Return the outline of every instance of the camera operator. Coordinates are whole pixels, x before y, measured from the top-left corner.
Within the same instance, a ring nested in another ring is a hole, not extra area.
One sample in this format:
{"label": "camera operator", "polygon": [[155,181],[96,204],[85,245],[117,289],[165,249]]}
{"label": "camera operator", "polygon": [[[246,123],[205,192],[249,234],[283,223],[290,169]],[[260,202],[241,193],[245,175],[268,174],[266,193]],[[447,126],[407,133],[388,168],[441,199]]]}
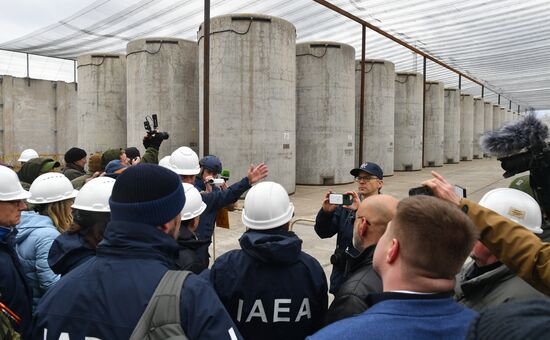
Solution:
{"label": "camera operator", "polygon": [[432,172],[433,178],[422,183],[433,191],[434,195],[457,205],[472,219],[480,234],[480,241],[503,263],[528,283],[544,294],[550,295],[550,243],[543,242],[534,234],[519,224],[502,216],[467,199],[461,198],[456,194],[452,185],[436,172]]}
{"label": "camera operator", "polygon": [[331,262],[333,269],[330,279],[330,292],[335,295],[344,280],[344,273],[347,259],[346,250],[349,246],[353,252],[352,239],[353,229],[355,218],[355,213],[358,207],[360,201],[370,196],[379,194],[383,184],[383,170],[375,163],[371,162],[367,162],[358,167],[351,170],[350,173],[358,184],[358,194],[354,192],[347,192],[344,194],[349,194],[353,196],[353,204],[348,206],[331,204],[329,202],[329,196],[332,192],[330,191],[326,193],[322,206],[316,217],[314,229],[318,236],[322,238],[329,238],[337,234],[336,248],[331,258]]}

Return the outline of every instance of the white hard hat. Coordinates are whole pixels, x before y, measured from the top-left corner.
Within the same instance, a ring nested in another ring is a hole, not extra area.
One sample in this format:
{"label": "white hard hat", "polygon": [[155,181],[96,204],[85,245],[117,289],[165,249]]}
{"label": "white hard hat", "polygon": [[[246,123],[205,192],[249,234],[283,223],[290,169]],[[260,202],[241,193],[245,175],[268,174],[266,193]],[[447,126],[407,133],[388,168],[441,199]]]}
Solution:
{"label": "white hard hat", "polygon": [[26,162],[32,159],[40,157],[39,156],[38,154],[35,150],[31,149],[25,149],[21,154],[18,160],[20,162]]}
{"label": "white hard hat", "polygon": [[76,197],[78,190],[74,189],[69,179],[60,173],[46,173],[41,175],[34,180],[29,190],[31,196],[27,201],[33,204],[45,204],[64,200]]}
{"label": "white hard hat", "polygon": [[508,188],[497,188],[486,193],[479,202],[480,205],[493,211],[525,227],[534,233],[539,234],[543,232],[541,228],[542,216],[539,205],[535,199],[526,193],[516,189]]}
{"label": "white hard hat", "polygon": [[116,179],[104,176],[106,177],[98,177],[91,180],[84,185],[78,193],[72,206],[72,208],[77,209],[96,212],[110,212],[109,199]]}
{"label": "white hard hat", "polygon": [[243,224],[250,229],[261,230],[273,229],[281,226],[290,221],[294,212],[294,206],[290,201],[286,190],[278,183],[268,181],[259,183],[252,187],[246,196],[242,216]]}
{"label": "white hard hat", "polygon": [[189,220],[202,214],[207,206],[203,201],[201,195],[197,189],[191,184],[186,183],[182,183],[184,189],[186,201],[184,206],[181,212],[181,220]]}
{"label": "white hard hat", "polygon": [[166,156],[159,160],[159,161],[158,165],[168,169],[172,170],[172,167],[170,163],[170,156]]}
{"label": "white hard hat", "polygon": [[200,171],[199,160],[197,154],[193,150],[188,147],[183,146],[177,149],[172,153],[170,157],[169,162],[172,167],[171,169],[175,172],[180,175],[197,175]]}
{"label": "white hard hat", "polygon": [[7,201],[23,199],[27,199],[30,195],[29,191],[24,190],[21,184],[17,175],[14,171],[9,168],[5,166],[0,166],[0,201]]}

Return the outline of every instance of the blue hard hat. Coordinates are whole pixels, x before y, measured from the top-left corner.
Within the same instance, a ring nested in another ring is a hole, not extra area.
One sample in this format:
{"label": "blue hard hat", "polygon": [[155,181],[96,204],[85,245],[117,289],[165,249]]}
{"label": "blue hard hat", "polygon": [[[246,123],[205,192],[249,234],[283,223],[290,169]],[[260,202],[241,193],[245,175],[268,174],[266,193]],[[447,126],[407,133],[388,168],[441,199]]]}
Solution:
{"label": "blue hard hat", "polygon": [[216,174],[220,174],[222,170],[222,165],[221,160],[217,157],[213,155],[209,155],[204,157],[200,160],[199,164],[201,167],[209,170]]}

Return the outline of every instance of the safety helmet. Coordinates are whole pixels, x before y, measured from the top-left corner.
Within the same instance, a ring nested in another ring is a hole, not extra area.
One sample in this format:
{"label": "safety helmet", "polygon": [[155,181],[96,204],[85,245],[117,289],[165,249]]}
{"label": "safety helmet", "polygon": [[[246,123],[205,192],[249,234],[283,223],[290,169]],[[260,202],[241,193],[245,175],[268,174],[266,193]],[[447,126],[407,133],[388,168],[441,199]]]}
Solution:
{"label": "safety helmet", "polygon": [[18,160],[20,162],[26,162],[30,160],[30,159],[37,158],[39,157],[38,153],[35,150],[31,149],[25,149],[21,154]]}
{"label": "safety helmet", "polygon": [[201,195],[197,189],[191,184],[187,183],[182,183],[184,190],[186,199],[185,204],[181,212],[181,221],[189,220],[198,216],[203,213],[207,206],[203,201]]}
{"label": "safety helmet", "polygon": [[5,166],[0,166],[0,201],[9,201],[22,199],[26,199],[30,197],[30,193],[23,189],[17,175],[14,171],[9,168]]}
{"label": "safety helmet", "polygon": [[200,171],[199,160],[197,155],[191,148],[183,146],[175,150],[171,155],[169,161],[173,171],[180,175],[197,175]]}
{"label": "safety helmet", "polygon": [[202,158],[199,163],[200,167],[207,169],[216,174],[220,174],[222,170],[222,165],[221,160],[217,157],[213,155],[209,155]]}
{"label": "safety helmet", "polygon": [[290,201],[287,192],[280,184],[268,181],[259,183],[252,187],[246,196],[242,216],[243,224],[250,229],[259,230],[265,230],[279,227],[290,221],[294,212],[294,206]]}
{"label": "safety helmet", "polygon": [[69,179],[60,173],[47,173],[37,177],[31,185],[29,191],[31,196],[27,201],[33,204],[43,204],[56,202],[76,197],[78,190],[74,189]]}
{"label": "safety helmet", "polygon": [[493,211],[525,227],[534,233],[539,234],[543,232],[541,228],[542,216],[540,208],[536,200],[526,193],[516,189],[508,188],[497,188],[486,193],[479,202],[480,205]]}
{"label": "safety helmet", "polygon": [[113,178],[105,176],[101,177],[98,177],[91,180],[84,185],[78,193],[72,206],[72,208],[82,210],[97,212],[110,212],[109,200],[115,181]]}
{"label": "safety helmet", "polygon": [[168,169],[172,170],[172,167],[170,163],[170,156],[166,156],[159,160],[159,161],[158,165]]}

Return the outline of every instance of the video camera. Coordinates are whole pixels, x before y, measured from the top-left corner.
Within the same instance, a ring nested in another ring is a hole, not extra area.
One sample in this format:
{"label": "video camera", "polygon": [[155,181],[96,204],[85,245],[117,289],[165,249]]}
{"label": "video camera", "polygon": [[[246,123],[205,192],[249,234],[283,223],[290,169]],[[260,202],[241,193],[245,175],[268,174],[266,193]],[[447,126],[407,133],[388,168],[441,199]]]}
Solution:
{"label": "video camera", "polygon": [[[169,138],[169,134],[166,132],[159,132],[158,129],[158,119],[157,114],[152,114],[151,117],[147,116],[146,116],[143,124],[145,129],[147,133],[147,137],[150,138],[160,137],[162,140],[166,140]],[[149,120],[152,120],[153,126],[151,127]]]}
{"label": "video camera", "polygon": [[482,138],[481,145],[485,152],[491,155],[497,156],[505,173],[502,175],[507,178],[525,171],[530,171],[530,185],[535,194],[535,198],[547,216],[550,216],[550,147],[546,140],[548,137],[548,127],[532,114],[528,114],[524,119],[512,124],[507,124],[498,130],[486,133]]}

